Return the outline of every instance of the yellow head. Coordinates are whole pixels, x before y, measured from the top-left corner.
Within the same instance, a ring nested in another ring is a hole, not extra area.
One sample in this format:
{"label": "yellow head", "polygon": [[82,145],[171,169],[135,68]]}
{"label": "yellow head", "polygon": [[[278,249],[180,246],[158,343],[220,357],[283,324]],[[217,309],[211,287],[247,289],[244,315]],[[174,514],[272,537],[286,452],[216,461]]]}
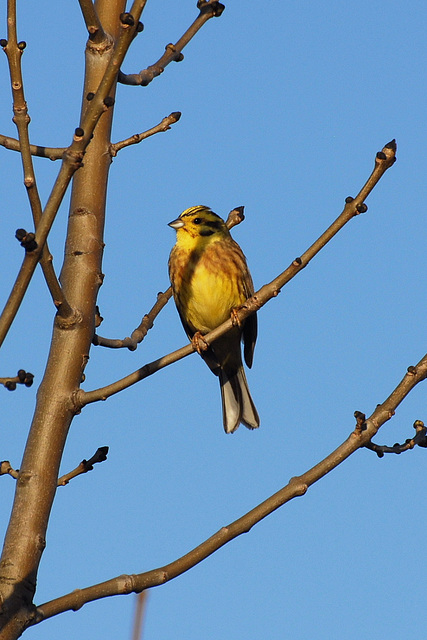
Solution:
{"label": "yellow head", "polygon": [[204,245],[216,240],[219,240],[230,235],[227,226],[221,217],[216,214],[207,206],[199,205],[187,209],[175,220],[168,224],[177,231],[177,240],[178,244],[194,247]]}

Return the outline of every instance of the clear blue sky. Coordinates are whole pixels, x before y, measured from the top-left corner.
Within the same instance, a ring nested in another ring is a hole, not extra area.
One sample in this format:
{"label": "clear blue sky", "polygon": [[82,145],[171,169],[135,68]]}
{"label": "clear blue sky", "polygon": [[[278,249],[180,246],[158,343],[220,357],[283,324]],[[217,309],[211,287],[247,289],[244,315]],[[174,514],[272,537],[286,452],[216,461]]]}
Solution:
{"label": "clear blue sky", "polygon": [[[114,161],[110,175],[103,285],[99,300],[106,337],[128,336],[167,284],[167,258],[176,236],[166,224],[190,205],[207,204],[224,217],[236,205],[245,205],[246,221],[233,231],[247,256],[256,288],[273,278],[304,251],[342,210],[345,197],[356,194],[370,173],[376,152],[396,137],[399,159],[368,199],[368,212],[352,221],[313,262],[259,313],[259,341],[248,380],[261,417],[261,428],[252,433],[242,427],[231,437],[223,433],[218,382],[196,354],[102,404],[89,406],[73,423],[62,466],[65,473],[104,444],[111,448],[108,461],[58,491],[39,576],[37,604],[122,573],[135,573],[168,563],[186,552],[322,459],[353,430],[353,411],[373,412],[426,349],[425,223],[426,3],[362,1],[355,3],[228,2],[221,18],[211,20],[185,50],[185,61],[171,66],[147,88],[118,87],[114,141],[148,129],[174,110],[182,111],[182,119],[171,130],[121,152]],[[420,542],[427,526],[425,492],[426,450],[380,459],[362,449],[314,487],[183,576],[149,593],[144,640],[285,639],[347,640],[423,638],[427,562]],[[35,4],[19,2],[19,38],[27,41],[24,68],[33,142],[53,146],[68,145],[79,118],[85,33],[77,2],[62,3],[59,11],[43,0]],[[53,319],[51,303],[39,272],[2,351],[1,375],[26,368],[42,379]],[[100,387],[187,342],[173,304],[169,304],[137,352],[92,349],[84,389]],[[93,640],[130,637],[134,596],[89,603],[78,613],[66,613],[25,632],[29,640],[89,637]],[[2,299],[7,295],[22,256],[14,236],[15,228],[31,226],[18,154],[0,149]],[[146,29],[136,40],[123,70],[134,73],[156,61],[167,42],[176,41],[197,13],[194,2],[149,2],[143,17]],[[1,391],[0,458],[19,466],[36,395],[36,388]],[[414,419],[427,419],[424,384],[419,386],[378,434],[377,442],[392,444],[412,436]],[[0,61],[0,133],[14,135],[5,56]],[[67,206],[63,206],[49,241],[58,271],[61,265]],[[45,203],[59,164],[36,158],[40,192]],[[5,528],[13,496],[14,480],[0,478],[1,529]],[[6,36],[4,8],[1,36]]]}

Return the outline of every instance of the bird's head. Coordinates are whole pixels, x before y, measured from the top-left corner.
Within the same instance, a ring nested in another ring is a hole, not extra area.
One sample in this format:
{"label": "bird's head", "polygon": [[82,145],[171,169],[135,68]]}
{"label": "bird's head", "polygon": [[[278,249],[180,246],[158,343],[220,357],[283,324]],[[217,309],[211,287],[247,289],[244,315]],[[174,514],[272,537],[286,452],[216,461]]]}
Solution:
{"label": "bird's head", "polygon": [[223,219],[212,211],[209,207],[199,205],[187,209],[175,220],[168,224],[177,231],[177,239],[188,240],[192,239],[197,241],[205,239],[213,240],[230,235]]}

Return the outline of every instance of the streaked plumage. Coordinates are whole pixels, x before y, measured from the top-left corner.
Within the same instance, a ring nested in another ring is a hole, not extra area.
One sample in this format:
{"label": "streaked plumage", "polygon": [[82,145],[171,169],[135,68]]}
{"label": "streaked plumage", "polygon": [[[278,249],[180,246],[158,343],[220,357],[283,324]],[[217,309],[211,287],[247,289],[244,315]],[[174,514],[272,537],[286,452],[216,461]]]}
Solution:
{"label": "streaked plumage", "polygon": [[[227,227],[222,219],[205,206],[196,206],[186,210],[175,220],[168,224],[177,231],[177,241],[171,252],[169,260],[169,273],[175,301],[184,329],[191,340],[197,331],[204,335],[231,317],[232,310],[242,305],[254,292],[252,281],[244,255],[239,246],[232,238]],[[236,327],[213,343],[207,351],[203,351],[201,355],[215,375],[219,376],[222,399],[224,428],[227,433],[234,432],[241,423],[251,429],[259,427],[259,417],[250,394],[242,362],[240,340],[244,342],[244,356],[246,364],[251,368],[257,333],[257,319],[254,313],[240,327]]]}

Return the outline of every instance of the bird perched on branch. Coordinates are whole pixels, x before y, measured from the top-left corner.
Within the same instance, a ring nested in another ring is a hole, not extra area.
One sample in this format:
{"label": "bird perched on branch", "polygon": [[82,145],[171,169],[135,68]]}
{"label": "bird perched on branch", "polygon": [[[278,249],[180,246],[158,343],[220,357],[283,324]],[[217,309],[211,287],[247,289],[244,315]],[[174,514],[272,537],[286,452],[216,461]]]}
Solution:
{"label": "bird perched on branch", "polygon": [[254,313],[241,323],[235,321],[232,329],[207,347],[202,336],[217,327],[233,315],[233,310],[241,306],[255,292],[244,254],[238,244],[233,240],[223,219],[205,206],[195,206],[186,210],[175,220],[168,224],[177,231],[177,239],[169,257],[169,274],[175,302],[186,333],[213,373],[219,377],[221,390],[224,428],[227,434],[234,432],[241,423],[250,429],[258,428],[260,422],[258,414],[250,394],[242,362],[240,342],[244,343],[244,358],[247,366],[251,368],[257,333],[257,319]]}

